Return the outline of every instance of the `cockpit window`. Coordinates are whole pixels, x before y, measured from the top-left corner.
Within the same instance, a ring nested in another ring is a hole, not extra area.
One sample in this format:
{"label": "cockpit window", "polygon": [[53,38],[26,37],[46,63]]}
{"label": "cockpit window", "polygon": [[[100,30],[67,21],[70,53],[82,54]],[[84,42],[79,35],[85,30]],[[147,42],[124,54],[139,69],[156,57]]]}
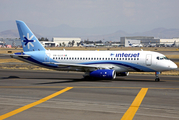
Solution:
{"label": "cockpit window", "polygon": [[169,60],[169,57],[168,59],[165,55],[164,58],[165,60]]}
{"label": "cockpit window", "polygon": [[160,60],[170,60],[165,56],[157,56],[157,58],[155,59]]}

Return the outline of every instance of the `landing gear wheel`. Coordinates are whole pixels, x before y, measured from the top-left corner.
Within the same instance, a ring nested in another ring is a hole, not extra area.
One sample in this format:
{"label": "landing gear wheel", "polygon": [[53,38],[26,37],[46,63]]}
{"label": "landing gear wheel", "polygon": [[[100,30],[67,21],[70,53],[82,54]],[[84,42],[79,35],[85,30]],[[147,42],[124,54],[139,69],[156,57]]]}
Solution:
{"label": "landing gear wheel", "polygon": [[156,78],[155,81],[158,82],[160,81],[160,78]]}
{"label": "landing gear wheel", "polygon": [[84,79],[87,80],[95,80],[96,78],[89,76],[84,76]]}
{"label": "landing gear wheel", "polygon": [[157,82],[161,81],[160,80],[159,76],[160,72],[155,72],[155,77],[156,75],[155,81]]}
{"label": "landing gear wheel", "polygon": [[84,79],[88,79],[87,80],[92,78],[89,76],[84,76]]}

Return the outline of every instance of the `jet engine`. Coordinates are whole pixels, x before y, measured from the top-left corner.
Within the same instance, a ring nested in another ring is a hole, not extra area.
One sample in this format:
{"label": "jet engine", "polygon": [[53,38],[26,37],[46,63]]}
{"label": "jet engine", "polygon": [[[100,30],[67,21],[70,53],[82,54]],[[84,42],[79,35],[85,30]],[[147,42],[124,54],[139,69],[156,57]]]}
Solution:
{"label": "jet engine", "polygon": [[115,74],[118,76],[128,76],[129,74],[129,72],[119,72]]}
{"label": "jet engine", "polygon": [[89,76],[92,77],[104,79],[115,79],[116,78],[116,74],[115,70],[105,69],[101,69],[99,70],[93,71],[89,73]]}

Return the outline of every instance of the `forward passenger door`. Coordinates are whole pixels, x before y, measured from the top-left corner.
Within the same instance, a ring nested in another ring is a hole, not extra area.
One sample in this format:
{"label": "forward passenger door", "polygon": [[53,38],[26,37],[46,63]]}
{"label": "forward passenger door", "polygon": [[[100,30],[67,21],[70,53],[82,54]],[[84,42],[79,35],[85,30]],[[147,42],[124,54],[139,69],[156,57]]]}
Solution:
{"label": "forward passenger door", "polygon": [[146,57],[146,64],[147,66],[151,66],[152,64],[152,55],[151,54],[147,54]]}

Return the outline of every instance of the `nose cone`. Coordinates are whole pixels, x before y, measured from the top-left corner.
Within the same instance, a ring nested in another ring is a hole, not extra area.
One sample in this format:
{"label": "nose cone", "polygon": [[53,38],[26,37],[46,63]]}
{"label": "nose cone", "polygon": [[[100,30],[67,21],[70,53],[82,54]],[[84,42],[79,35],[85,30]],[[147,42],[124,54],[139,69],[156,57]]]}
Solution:
{"label": "nose cone", "polygon": [[176,69],[179,67],[173,62],[171,63],[170,63],[169,67],[171,70]]}

